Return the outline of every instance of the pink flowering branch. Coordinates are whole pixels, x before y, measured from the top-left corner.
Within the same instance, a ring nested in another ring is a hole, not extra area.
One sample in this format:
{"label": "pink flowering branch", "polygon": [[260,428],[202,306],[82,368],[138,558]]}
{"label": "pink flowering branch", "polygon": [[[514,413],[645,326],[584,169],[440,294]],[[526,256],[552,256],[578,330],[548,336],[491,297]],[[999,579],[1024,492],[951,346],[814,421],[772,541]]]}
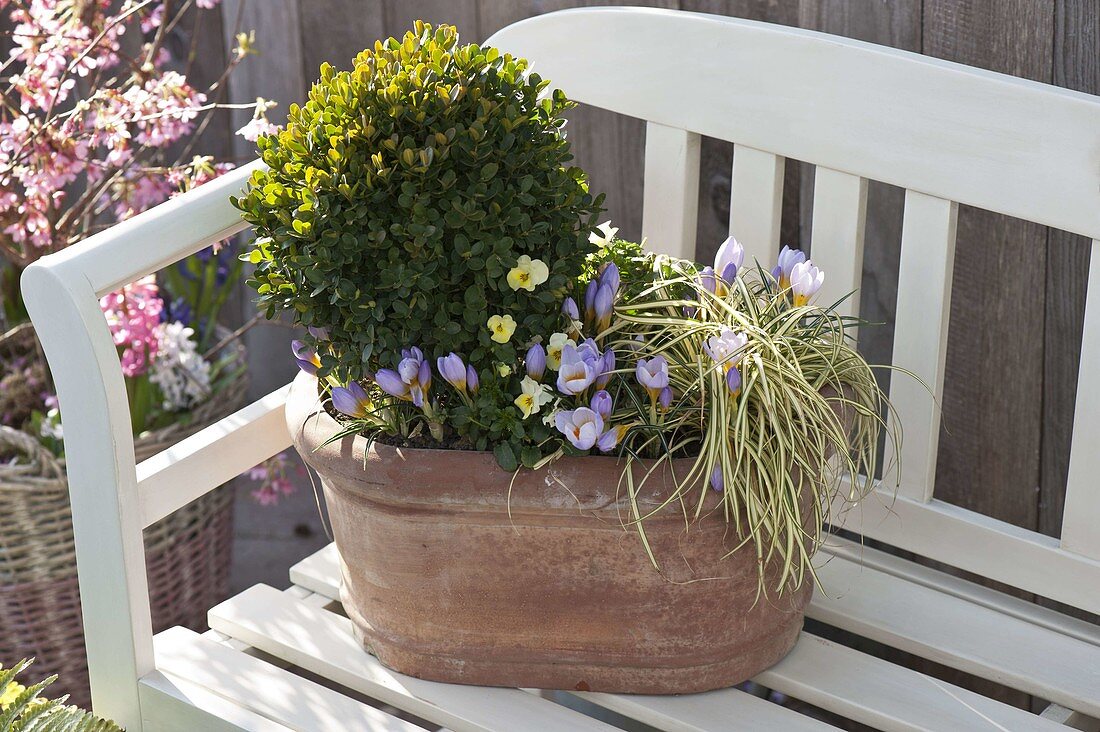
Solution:
{"label": "pink flowering branch", "polygon": [[[8,13],[15,50],[0,68],[12,71],[7,89],[0,94],[0,257],[21,268],[45,254],[64,248],[111,224],[146,209],[231,167],[193,154],[198,139],[218,109],[261,108],[245,132],[272,130],[263,113],[267,103],[227,105],[223,100],[226,80],[251,49],[249,36],[237,33],[239,44],[216,81],[203,91],[196,89],[185,75],[168,69],[164,41],[190,10],[194,17],[196,37],[203,11],[215,7],[219,0],[126,0],[114,11],[115,0],[0,0],[0,12]],[[124,51],[119,41],[125,33],[141,33],[142,47],[136,58]],[[183,152],[172,161],[167,155],[185,141]],[[194,36],[187,68],[195,55]]]}

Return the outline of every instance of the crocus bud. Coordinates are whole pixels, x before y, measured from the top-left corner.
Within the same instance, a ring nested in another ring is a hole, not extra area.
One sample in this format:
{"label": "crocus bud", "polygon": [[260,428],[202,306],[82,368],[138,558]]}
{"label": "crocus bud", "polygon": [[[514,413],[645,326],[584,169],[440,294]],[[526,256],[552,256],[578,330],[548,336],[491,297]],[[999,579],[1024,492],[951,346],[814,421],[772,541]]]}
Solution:
{"label": "crocus bud", "polygon": [[726,373],[726,383],[729,390],[735,398],[739,393],[741,388],[741,376],[739,370],[735,367],[730,367]]}
{"label": "crocus bud", "polygon": [[597,279],[593,279],[587,285],[585,293],[585,309],[586,307],[585,319],[586,323],[592,321],[595,316],[595,301],[597,292],[599,288],[599,283]]}
{"label": "crocus bud", "polygon": [[620,273],[617,265],[613,262],[608,262],[604,267],[600,275],[600,283],[601,287],[608,286],[613,294],[618,291],[620,284]]}
{"label": "crocus bud", "polygon": [[391,369],[380,369],[375,374],[374,378],[375,382],[383,391],[392,396],[404,399],[409,399],[409,386],[401,377],[397,372]]}
{"label": "crocus bud", "polygon": [[613,407],[613,403],[612,398],[607,391],[601,390],[593,395],[591,402],[591,409],[598,414],[602,419],[606,420],[610,417]]}
{"label": "crocus bud", "polygon": [[709,266],[703,268],[699,275],[699,281],[703,288],[712,294],[716,292],[716,278],[714,269]]}
{"label": "crocus bud", "polygon": [[671,405],[673,394],[671,387],[665,386],[658,395],[658,406],[662,412],[667,412]]}
{"label": "crocus bud", "polygon": [[562,307],[562,313],[572,320],[578,320],[580,319],[578,307],[576,301],[571,297],[567,297],[564,301]]}
{"label": "crocus bud", "polygon": [[721,274],[722,279],[728,284],[733,282],[743,262],[744,256],[744,248],[733,236],[729,236],[720,246],[716,254],[714,269]]}
{"label": "crocus bud", "polygon": [[333,387],[331,394],[333,407],[340,412],[350,417],[362,418],[367,416],[370,405],[370,400],[365,390],[356,381],[351,381],[344,387]]}
{"label": "crocus bud", "polygon": [[467,365],[466,372],[466,383],[469,391],[475,395],[479,389],[479,380],[477,372],[472,365]]}
{"label": "crocus bud", "polygon": [[437,358],[437,368],[441,377],[459,391],[464,392],[467,388],[467,379],[466,368],[460,357],[452,352],[448,356]]}
{"label": "crocus bud", "polygon": [[610,324],[610,320],[614,302],[615,292],[608,284],[601,284],[597,290],[594,302],[594,312],[597,332],[601,332],[607,328]]}
{"label": "crocus bud", "polygon": [[528,376],[537,381],[540,381],[544,374],[546,369],[546,351],[540,343],[534,343],[527,352],[525,359],[525,365]]}
{"label": "crocus bud", "polygon": [[431,370],[427,360],[423,360],[420,365],[418,376],[418,383],[420,387],[426,391],[430,386],[432,379]]}
{"label": "crocus bud", "polygon": [[316,352],[301,341],[297,340],[291,341],[292,352],[297,364],[301,370],[311,375],[316,375],[317,371],[320,366],[320,360]]}
{"label": "crocus bud", "polygon": [[616,357],[613,349],[609,348],[604,352],[600,362],[600,372],[595,382],[596,389],[604,389],[610,381],[612,374],[616,367]]}
{"label": "crocus bud", "polygon": [[724,491],[725,484],[724,479],[724,474],[720,463],[716,463],[712,471],[710,478],[710,484],[714,490],[720,492]]}

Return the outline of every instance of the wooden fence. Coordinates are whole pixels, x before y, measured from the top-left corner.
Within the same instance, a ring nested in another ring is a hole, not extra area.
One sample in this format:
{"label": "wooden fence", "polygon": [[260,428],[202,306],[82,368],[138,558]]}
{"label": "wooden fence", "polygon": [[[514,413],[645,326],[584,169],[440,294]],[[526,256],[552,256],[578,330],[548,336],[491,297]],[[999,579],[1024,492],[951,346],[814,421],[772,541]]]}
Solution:
{"label": "wooden fence", "polygon": [[[936,490],[937,497],[1025,527],[1057,535],[1061,521],[1090,245],[1080,237],[961,206],[959,223]],[[660,0],[632,3],[749,18],[826,31],[1093,93],[1100,94],[1100,3],[1091,0]],[[501,27],[526,17],[567,7],[619,3],[557,0],[223,0],[220,34],[228,50],[238,30],[254,29],[261,56],[247,61],[233,77],[229,91],[233,101],[249,101],[260,95],[286,105],[302,100],[322,60],[345,68],[356,53],[377,38],[402,33],[416,19],[455,23],[466,39],[482,40]],[[569,130],[579,164],[590,172],[594,189],[608,192],[608,214],[628,238],[640,235],[644,123],[598,110],[580,109],[571,115]],[[872,182],[869,192],[862,316],[887,323],[881,328],[863,328],[861,345],[874,361],[888,362],[891,351],[903,198],[901,190]],[[700,180],[699,256],[706,260],[726,234],[733,145],[706,139]],[[784,195],[783,242],[807,246],[813,178],[811,166],[788,160]],[[257,391],[280,384],[291,374],[285,329],[254,332],[251,342]],[[244,124],[248,115],[237,115],[228,129],[216,132],[241,160],[251,156],[253,146],[228,132]],[[1001,698],[1026,705],[1026,697],[1004,689]]]}

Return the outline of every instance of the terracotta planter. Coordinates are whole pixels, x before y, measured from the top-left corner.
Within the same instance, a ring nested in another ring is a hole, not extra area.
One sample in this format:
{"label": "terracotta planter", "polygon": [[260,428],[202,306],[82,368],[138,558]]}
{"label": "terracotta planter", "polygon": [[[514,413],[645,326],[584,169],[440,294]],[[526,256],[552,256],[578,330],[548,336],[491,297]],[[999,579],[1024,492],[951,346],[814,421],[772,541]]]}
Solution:
{"label": "terracotta planter", "polygon": [[[291,389],[286,414],[296,448],[321,479],[342,564],[344,605],[360,641],[388,667],[419,678],[471,684],[657,694],[695,692],[734,685],[772,665],[788,652],[797,639],[812,587],[757,602],[757,561],[752,548],[721,559],[737,543],[719,512],[686,527],[678,504],[648,519],[647,534],[664,573],[655,571],[636,532],[621,523],[630,516],[628,502],[617,491],[622,464],[609,457],[565,458],[540,471],[522,470],[514,482],[487,453],[397,448],[352,437],[318,448],[339,426],[319,408],[315,380],[302,374]],[[641,503],[654,508],[669,489],[670,475],[647,482]]]}

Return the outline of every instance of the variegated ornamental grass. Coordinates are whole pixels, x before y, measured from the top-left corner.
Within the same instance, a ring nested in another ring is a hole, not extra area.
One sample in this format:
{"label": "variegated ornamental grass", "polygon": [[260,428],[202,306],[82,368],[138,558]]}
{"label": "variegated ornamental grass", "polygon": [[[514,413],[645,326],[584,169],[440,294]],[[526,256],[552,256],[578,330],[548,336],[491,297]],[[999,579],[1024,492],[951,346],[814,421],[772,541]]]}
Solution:
{"label": "variegated ornamental grass", "polygon": [[[616,319],[607,336],[618,352],[628,351],[642,338],[646,356],[663,356],[668,362],[669,387],[676,396],[662,416],[660,406],[637,401],[622,405],[625,411],[654,411],[650,425],[634,425],[622,445],[626,463],[622,487],[632,497],[633,524],[645,540],[645,519],[674,501],[683,505],[687,521],[700,517],[708,490],[720,491],[723,512],[741,540],[738,546],[751,546],[760,560],[762,591],[798,588],[813,571],[812,557],[828,520],[832,496],[846,484],[848,501],[858,501],[866,489],[860,475],[876,475],[876,449],[883,429],[891,441],[899,438],[883,417],[890,405],[867,362],[856,349],[852,333],[859,320],[839,315],[834,306],[805,305],[779,267],[777,277],[759,267],[743,270],[727,282],[687,261],[662,258],[656,262],[659,273],[651,287],[616,310]],[[677,489],[662,506],[642,511],[633,499],[640,489],[630,465],[644,461],[647,477],[674,466],[673,457],[693,456],[689,472],[673,473]],[[775,561],[783,568],[775,587],[764,586],[764,567]],[[737,347],[727,353],[715,353],[724,336]]]}

